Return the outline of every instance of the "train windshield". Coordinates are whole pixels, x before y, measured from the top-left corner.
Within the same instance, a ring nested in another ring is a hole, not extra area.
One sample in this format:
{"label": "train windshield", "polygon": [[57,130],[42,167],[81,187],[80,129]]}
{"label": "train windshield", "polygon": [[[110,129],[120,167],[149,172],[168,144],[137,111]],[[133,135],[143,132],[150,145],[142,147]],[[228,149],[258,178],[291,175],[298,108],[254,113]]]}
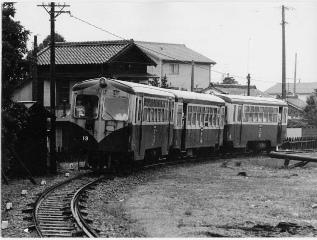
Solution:
{"label": "train windshield", "polygon": [[88,95],[80,94],[76,96],[75,108],[74,111],[74,116],[78,118],[97,118],[98,116],[98,104],[99,100],[98,96],[94,95]]}
{"label": "train windshield", "polygon": [[123,98],[118,97],[114,98],[106,98],[104,104],[103,114],[103,118],[106,120],[126,121],[128,120],[128,111],[129,103],[128,98]]}

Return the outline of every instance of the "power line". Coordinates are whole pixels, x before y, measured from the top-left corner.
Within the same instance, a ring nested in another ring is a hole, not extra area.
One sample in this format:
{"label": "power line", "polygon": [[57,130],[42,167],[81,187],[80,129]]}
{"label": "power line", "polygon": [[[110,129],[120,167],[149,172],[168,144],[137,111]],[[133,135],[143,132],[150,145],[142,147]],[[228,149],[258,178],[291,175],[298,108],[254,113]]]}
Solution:
{"label": "power line", "polygon": [[[125,38],[103,28],[97,26],[87,21],[75,16],[69,12],[70,17],[71,17],[89,25],[97,29],[107,33],[122,40],[129,41],[129,40]],[[191,61],[180,60],[180,59],[174,57],[169,55],[155,50],[151,48],[145,46],[136,42],[134,42],[137,46],[144,49],[167,57],[173,60],[183,63],[190,63]],[[196,65],[194,66],[205,70],[214,72],[222,75],[227,74],[227,73],[211,69]],[[241,76],[237,75],[232,75],[231,73],[231,76],[241,79],[246,80],[246,77]],[[253,79],[252,77],[252,81],[265,82],[276,82],[274,81],[265,81],[257,79]]]}

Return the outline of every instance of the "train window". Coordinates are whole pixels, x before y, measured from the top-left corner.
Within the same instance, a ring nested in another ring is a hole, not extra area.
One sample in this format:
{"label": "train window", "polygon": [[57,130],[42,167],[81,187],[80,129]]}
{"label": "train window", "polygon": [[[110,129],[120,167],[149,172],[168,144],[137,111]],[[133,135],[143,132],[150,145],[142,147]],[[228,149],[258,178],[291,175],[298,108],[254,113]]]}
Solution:
{"label": "train window", "polygon": [[238,106],[234,105],[232,106],[234,106],[233,111],[233,122],[236,122],[236,107]]}
{"label": "train window", "polygon": [[76,99],[74,113],[74,117],[81,118],[97,118],[98,116],[98,106],[99,100],[98,96],[94,95],[87,95],[81,94],[76,96]]}
{"label": "train window", "polygon": [[[213,115],[212,111],[209,115],[209,125],[210,127],[213,126]],[[211,110],[212,110],[212,109],[211,108]]]}
{"label": "train window", "polygon": [[199,116],[201,116],[200,112],[197,113],[197,117],[196,124],[194,125],[199,126],[200,126],[200,121],[201,117]]}
{"label": "train window", "polygon": [[196,119],[197,113],[195,112],[193,112],[192,121],[191,120],[191,125],[194,126],[196,125]]}
{"label": "train window", "polygon": [[237,121],[240,122],[241,122],[242,108],[243,107],[239,105],[238,108]]}
{"label": "train window", "polygon": [[206,112],[205,117],[204,126],[207,127],[208,127],[209,123],[208,118],[209,120],[209,114],[207,113]]}
{"label": "train window", "polygon": [[138,107],[138,121],[142,120],[141,119],[142,109],[142,103],[141,99],[137,102],[139,102]]}
{"label": "train window", "polygon": [[283,123],[286,123],[287,122],[288,108],[284,107],[283,110]]}
{"label": "train window", "polygon": [[177,108],[177,120],[176,118],[177,122],[177,126],[181,126],[182,124],[182,105],[178,105]]}
{"label": "train window", "polygon": [[128,114],[129,102],[128,98],[123,98],[117,97],[115,98],[106,98],[104,102],[103,118],[107,120],[108,119],[122,121],[127,121],[128,119]]}
{"label": "train window", "polygon": [[135,113],[135,122],[137,122],[138,108],[138,100],[136,100]]}

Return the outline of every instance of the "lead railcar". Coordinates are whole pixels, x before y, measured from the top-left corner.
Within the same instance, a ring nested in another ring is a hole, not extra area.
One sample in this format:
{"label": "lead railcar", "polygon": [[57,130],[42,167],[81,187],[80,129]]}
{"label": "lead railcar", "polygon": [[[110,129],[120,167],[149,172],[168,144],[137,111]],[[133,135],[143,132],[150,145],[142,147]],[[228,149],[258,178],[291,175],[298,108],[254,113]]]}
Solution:
{"label": "lead railcar", "polygon": [[72,105],[72,115],[71,120],[74,124],[75,128],[73,132],[74,138],[79,144],[79,148],[84,148],[89,154],[89,161],[92,165],[97,163],[111,167],[112,163],[128,165],[135,161],[148,160],[156,160],[161,156],[167,155],[172,144],[174,95],[163,90],[145,85],[111,79],[101,78],[78,82],[73,88]]}

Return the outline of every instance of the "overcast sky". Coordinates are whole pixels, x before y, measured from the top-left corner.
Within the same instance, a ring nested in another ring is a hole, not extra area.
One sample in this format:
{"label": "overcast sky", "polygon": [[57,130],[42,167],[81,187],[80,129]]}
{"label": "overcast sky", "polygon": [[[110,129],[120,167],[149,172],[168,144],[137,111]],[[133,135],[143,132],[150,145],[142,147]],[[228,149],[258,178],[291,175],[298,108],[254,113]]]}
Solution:
{"label": "overcast sky", "polygon": [[[217,62],[212,69],[218,71],[241,77],[236,79],[242,84],[246,83],[245,77],[249,71],[251,75],[251,85],[255,84],[259,89],[264,90],[281,81],[281,16],[281,5],[286,5],[290,9],[286,11],[286,49],[287,63],[286,68],[288,81],[293,82],[295,52],[298,52],[298,61],[297,76],[301,82],[317,82],[317,1],[308,0],[296,1],[228,1],[202,1],[192,1],[160,0],[154,1],[136,0],[118,1],[81,1],[65,2],[71,5],[66,10],[70,10],[73,15],[125,38],[144,41],[175,43],[183,44]],[[41,7],[37,7],[41,2],[21,1],[16,4],[16,17],[31,33],[28,47],[32,47],[33,35],[38,35],[39,44],[50,32],[49,14]],[[86,24],[66,14],[62,14],[56,20],[56,31],[65,37],[66,41],[89,41],[118,39],[113,36]],[[221,81],[222,75],[212,71],[212,82]]]}

